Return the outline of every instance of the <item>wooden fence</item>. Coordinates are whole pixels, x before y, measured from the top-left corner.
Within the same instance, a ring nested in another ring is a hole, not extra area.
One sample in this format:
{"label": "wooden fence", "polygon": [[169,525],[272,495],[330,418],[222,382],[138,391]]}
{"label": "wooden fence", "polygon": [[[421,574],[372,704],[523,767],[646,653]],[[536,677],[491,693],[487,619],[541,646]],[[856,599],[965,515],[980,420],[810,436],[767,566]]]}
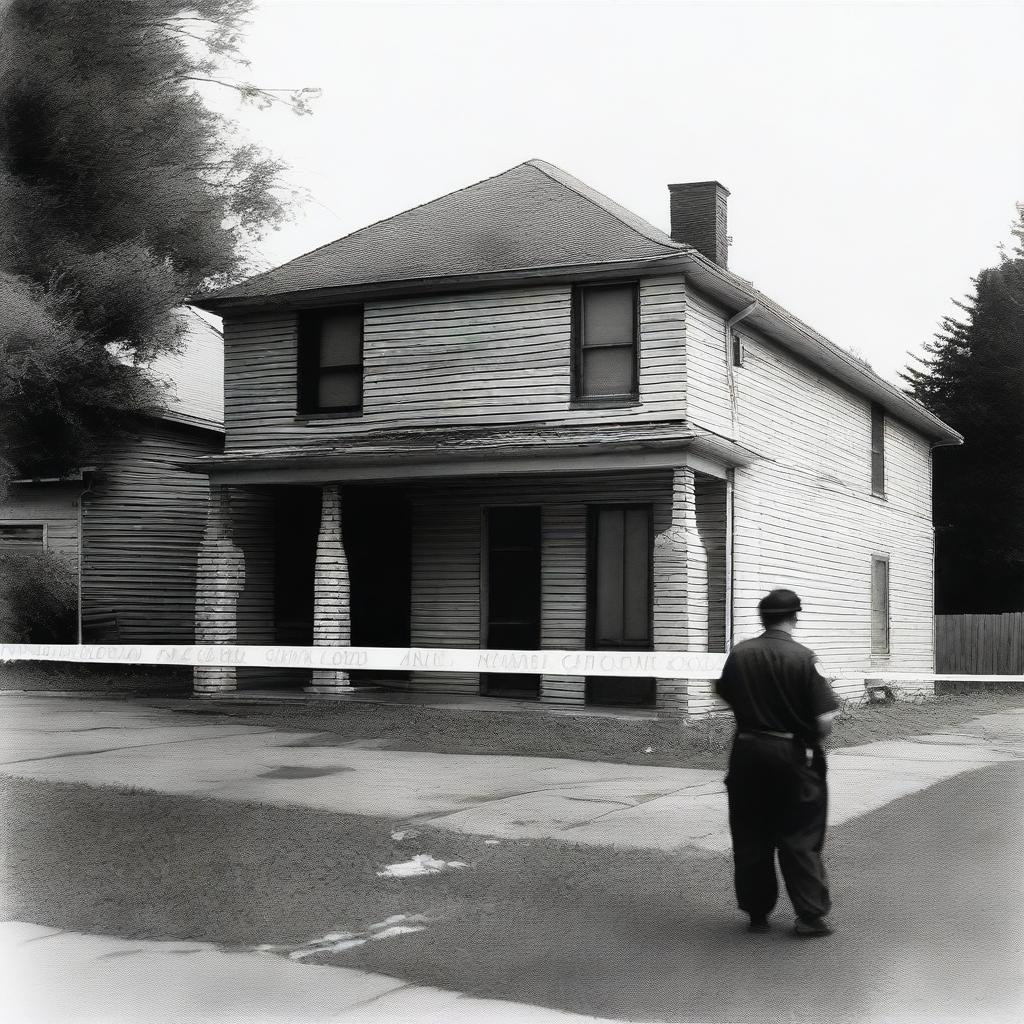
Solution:
{"label": "wooden fence", "polygon": [[988,674],[1024,675],[1024,612],[999,614],[968,614],[935,616],[935,646],[936,672],[954,672]]}

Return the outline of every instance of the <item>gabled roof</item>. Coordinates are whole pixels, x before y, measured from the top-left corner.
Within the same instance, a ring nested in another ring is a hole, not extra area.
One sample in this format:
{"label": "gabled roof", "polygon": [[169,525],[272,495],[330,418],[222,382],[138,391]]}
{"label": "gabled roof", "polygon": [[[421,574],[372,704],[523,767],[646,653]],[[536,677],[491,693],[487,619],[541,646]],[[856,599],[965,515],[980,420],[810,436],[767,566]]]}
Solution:
{"label": "gabled roof", "polygon": [[208,296],[207,300],[266,297],[326,288],[559,267],[639,261],[675,255],[687,248],[654,226],[562,170],[535,158],[487,179],[361,229],[256,277]]}
{"label": "gabled roof", "polygon": [[224,422],[224,347],[222,333],[192,309],[184,307],[175,314],[183,319],[183,333],[181,342],[177,350],[156,356],[146,367],[146,375],[168,386],[166,406],[158,415],[161,419],[222,431]]}

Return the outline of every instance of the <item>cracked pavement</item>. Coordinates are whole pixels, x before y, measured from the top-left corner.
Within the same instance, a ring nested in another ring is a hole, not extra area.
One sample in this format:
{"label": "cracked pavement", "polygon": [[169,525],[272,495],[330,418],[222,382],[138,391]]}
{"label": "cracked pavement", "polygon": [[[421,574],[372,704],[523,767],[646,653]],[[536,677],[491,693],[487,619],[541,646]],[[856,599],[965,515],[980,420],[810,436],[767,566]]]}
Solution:
{"label": "cracked pavement", "polygon": [[[187,719],[170,710],[95,699],[17,694],[0,695],[0,774],[45,781],[130,786],[167,793],[302,806],[343,813],[387,816],[399,821],[503,838],[550,838],[589,845],[720,852],[730,848],[722,770],[638,766],[535,757],[426,753],[357,746],[316,746],[316,734]],[[984,716],[953,731],[904,741],[884,741],[830,752],[830,825],[838,824],[963,772],[1024,756],[1024,710]],[[94,743],[97,731],[105,731],[103,745]]]}

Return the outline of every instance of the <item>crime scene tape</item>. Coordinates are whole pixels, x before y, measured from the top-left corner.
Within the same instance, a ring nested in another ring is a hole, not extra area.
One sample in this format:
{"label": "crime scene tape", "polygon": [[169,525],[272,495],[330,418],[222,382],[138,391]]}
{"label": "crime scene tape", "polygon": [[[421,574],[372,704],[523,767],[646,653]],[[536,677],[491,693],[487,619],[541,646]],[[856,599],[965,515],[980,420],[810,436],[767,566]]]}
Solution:
{"label": "crime scene tape", "polygon": [[483,672],[575,676],[601,676],[705,680],[717,678],[727,655],[723,654],[673,651],[533,651],[433,648],[394,648],[338,646],[154,645],[0,644],[0,662],[39,661],[194,667],[253,667],[344,670],[417,671],[449,673],[476,673]]}

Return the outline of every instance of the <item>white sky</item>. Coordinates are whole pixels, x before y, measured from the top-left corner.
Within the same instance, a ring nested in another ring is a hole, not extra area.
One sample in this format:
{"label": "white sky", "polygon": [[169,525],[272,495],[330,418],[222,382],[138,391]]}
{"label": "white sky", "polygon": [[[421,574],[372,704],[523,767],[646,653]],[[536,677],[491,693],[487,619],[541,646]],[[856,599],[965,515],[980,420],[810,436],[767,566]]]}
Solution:
{"label": "white sky", "polygon": [[313,116],[231,107],[246,133],[289,162],[288,183],[306,193],[296,221],[266,240],[261,251],[269,267],[363,226],[536,157],[552,161],[667,231],[669,182],[718,179],[729,189],[730,267],[835,341],[858,352],[890,379],[926,341],[980,268],[995,264],[1024,189],[1024,4],[542,3],[346,3],[333,0],[261,0],[244,48],[253,65],[247,77],[264,86],[322,88]]}

